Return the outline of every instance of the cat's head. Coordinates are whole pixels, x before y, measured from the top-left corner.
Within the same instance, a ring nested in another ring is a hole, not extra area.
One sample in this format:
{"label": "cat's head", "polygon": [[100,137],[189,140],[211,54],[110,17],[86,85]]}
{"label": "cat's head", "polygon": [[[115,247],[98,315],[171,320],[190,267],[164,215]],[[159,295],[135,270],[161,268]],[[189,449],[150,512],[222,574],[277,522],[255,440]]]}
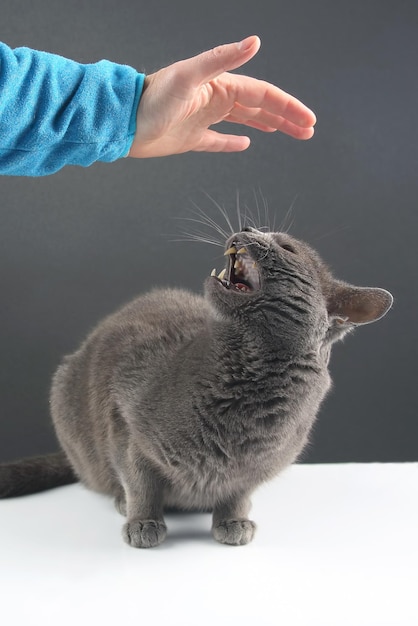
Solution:
{"label": "cat's head", "polygon": [[385,315],[392,305],[393,299],[389,292],[379,288],[357,287],[335,279],[317,253],[307,244],[284,233],[262,232],[252,228],[246,228],[228,239],[225,248],[226,266],[220,274],[213,273],[205,282],[206,295],[214,308],[223,318],[246,319],[255,323],[262,318],[274,326],[281,323],[296,334],[312,333],[324,344],[329,344],[338,339],[354,327],[376,321]]}

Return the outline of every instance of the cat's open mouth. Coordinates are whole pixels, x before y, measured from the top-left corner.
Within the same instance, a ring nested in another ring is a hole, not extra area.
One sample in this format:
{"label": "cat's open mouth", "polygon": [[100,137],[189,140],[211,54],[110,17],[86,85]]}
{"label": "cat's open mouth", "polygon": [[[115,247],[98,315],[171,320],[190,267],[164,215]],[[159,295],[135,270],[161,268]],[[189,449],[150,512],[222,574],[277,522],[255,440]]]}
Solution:
{"label": "cat's open mouth", "polygon": [[245,246],[237,242],[233,242],[229,248],[225,251],[224,255],[228,257],[227,266],[218,276],[215,268],[210,275],[215,278],[227,289],[233,289],[242,292],[251,292],[260,290],[260,275],[256,263],[249,254]]}

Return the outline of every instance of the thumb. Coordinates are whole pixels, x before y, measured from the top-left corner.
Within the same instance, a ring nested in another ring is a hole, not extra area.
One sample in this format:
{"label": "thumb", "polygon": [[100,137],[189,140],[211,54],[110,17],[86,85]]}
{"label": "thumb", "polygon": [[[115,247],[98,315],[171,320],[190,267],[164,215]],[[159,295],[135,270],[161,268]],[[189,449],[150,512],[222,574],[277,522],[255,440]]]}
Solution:
{"label": "thumb", "polygon": [[258,51],[261,45],[261,42],[258,36],[251,36],[239,42],[221,45],[209,50],[189,59],[177,63],[177,71],[182,74],[183,84],[189,87],[197,87],[215,78],[223,72],[229,71],[237,68],[249,61]]}

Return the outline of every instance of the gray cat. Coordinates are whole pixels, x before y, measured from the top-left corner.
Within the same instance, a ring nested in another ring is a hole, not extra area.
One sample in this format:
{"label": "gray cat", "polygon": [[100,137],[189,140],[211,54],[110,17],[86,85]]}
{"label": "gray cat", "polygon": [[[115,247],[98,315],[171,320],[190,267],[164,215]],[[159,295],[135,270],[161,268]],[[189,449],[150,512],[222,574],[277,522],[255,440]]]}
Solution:
{"label": "gray cat", "polygon": [[288,235],[245,228],[226,241],[226,268],[218,277],[214,273],[206,280],[204,298],[181,290],[157,290],[140,297],[100,323],[75,354],[65,357],[52,382],[50,410],[63,453],[0,466],[0,497],[24,494],[79,480],[92,489],[112,496],[119,511],[128,518],[123,528],[124,540],[133,547],[157,547],[166,537],[164,509],[213,511],[213,538],[224,544],[242,545],[252,541],[256,524],[248,519],[251,493],[295,460],[304,447],[320,405],[330,386],[328,367],[331,345],[357,326],[378,320],[391,308],[392,296],[383,289],[355,287],[335,279],[314,250]]}

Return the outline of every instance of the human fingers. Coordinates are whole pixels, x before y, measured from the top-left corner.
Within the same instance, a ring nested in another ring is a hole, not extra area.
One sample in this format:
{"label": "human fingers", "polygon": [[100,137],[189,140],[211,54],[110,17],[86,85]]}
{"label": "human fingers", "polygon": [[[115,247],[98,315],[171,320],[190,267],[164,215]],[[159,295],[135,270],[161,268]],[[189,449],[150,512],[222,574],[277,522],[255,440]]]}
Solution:
{"label": "human fingers", "polygon": [[246,150],[250,144],[250,139],[245,136],[224,134],[209,129],[202,133],[199,143],[193,148],[193,151],[218,152],[238,152]]}
{"label": "human fingers", "polygon": [[186,89],[195,88],[210,81],[225,72],[238,68],[251,59],[258,51],[261,44],[260,39],[256,36],[251,36],[239,42],[221,45],[209,50],[189,59],[177,62],[171,67],[175,69],[177,81]]}
{"label": "human fingers", "polygon": [[243,122],[242,120],[234,119],[233,116],[228,116],[223,120],[229,122],[239,124],[254,128],[261,131],[271,133],[279,131],[296,139],[303,140],[308,140],[314,135],[314,127],[305,128],[295,125],[283,119],[281,124],[277,127],[268,126],[259,122],[250,120]]}
{"label": "human fingers", "polygon": [[314,133],[313,127],[304,127],[294,124],[282,116],[274,115],[262,109],[243,107],[236,104],[234,108],[224,119],[224,121],[250,126],[259,130],[266,132],[272,132],[279,131],[298,139],[308,139],[312,137]]}
{"label": "human fingers", "polygon": [[314,126],[316,122],[316,115],[298,99],[270,83],[246,76],[231,74],[227,73],[217,78],[216,85],[220,90],[227,89],[233,96],[235,103],[242,107],[262,110],[269,114],[283,118],[296,125],[307,128]]}

